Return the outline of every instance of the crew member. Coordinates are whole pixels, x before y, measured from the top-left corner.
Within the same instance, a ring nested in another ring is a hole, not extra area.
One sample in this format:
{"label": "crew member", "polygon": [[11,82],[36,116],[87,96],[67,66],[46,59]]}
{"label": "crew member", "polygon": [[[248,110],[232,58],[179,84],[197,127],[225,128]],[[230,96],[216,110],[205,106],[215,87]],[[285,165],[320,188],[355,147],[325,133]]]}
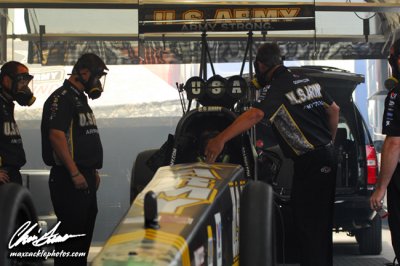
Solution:
{"label": "crew member", "polygon": [[22,185],[22,178],[19,170],[26,162],[26,158],[21,136],[18,127],[14,118],[14,109],[15,105],[13,101],[15,101],[22,106],[29,106],[33,104],[36,99],[30,89],[29,85],[33,78],[28,69],[24,64],[14,61],[9,61],[2,66],[0,72],[0,103],[2,107],[0,113],[0,184],[11,182],[14,182]]}
{"label": "crew member", "polygon": [[243,113],[228,127],[208,143],[205,153],[208,162],[213,162],[223,148],[225,143],[237,135],[249,129],[261,121],[272,126],[281,148],[286,156],[292,158],[294,162],[294,174],[292,188],[291,200],[301,257],[301,266],[325,266],[332,265],[332,224],[335,189],[336,165],[334,151],[332,144],[335,136],[339,117],[339,108],[326,93],[319,84],[307,77],[291,73],[287,68],[283,66],[279,46],[275,43],[266,43],[259,47],[256,57],[255,68],[257,81],[263,89],[259,98],[252,108]]}
{"label": "crew member", "polygon": [[388,220],[393,248],[398,261],[400,257],[400,163],[400,95],[399,97],[400,89],[399,83],[400,77],[400,39],[394,42],[390,49],[389,63],[392,70],[392,75],[391,79],[395,81],[394,86],[390,89],[386,98],[382,124],[382,133],[386,135],[382,149],[381,158],[381,165],[376,189],[370,199],[371,209],[378,210],[382,208],[383,199],[387,189],[387,202],[389,215]]}
{"label": "crew member", "polygon": [[103,158],[103,150],[95,117],[88,103],[87,97],[94,99],[99,98],[103,90],[103,85],[101,81],[105,77],[107,68],[105,64],[97,55],[89,53],[81,56],[74,66],[70,78],[58,89],[51,94],[44,104],[41,127],[42,137],[42,154],[44,162],[51,167],[49,183],[51,198],[55,212],[60,223],[59,231],[61,235],[70,234],[77,235],[84,234],[85,236],[73,238],[55,245],[56,251],[73,252],[85,252],[86,256],[78,258],[74,257],[54,257],[55,265],[86,265],[88,252],[90,246],[97,213],[97,202],[96,193],[100,180],[97,169],[102,168]]}

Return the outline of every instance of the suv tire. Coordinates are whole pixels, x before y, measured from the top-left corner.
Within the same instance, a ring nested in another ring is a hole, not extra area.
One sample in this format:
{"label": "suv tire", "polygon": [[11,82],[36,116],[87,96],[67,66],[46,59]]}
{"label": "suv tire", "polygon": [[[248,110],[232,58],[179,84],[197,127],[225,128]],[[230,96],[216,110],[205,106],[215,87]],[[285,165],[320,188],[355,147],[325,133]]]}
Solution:
{"label": "suv tire", "polygon": [[359,250],[361,255],[379,255],[382,250],[382,223],[381,218],[376,214],[374,218],[371,222],[371,226],[367,228],[360,229],[355,232],[355,236],[357,241],[359,245]]}

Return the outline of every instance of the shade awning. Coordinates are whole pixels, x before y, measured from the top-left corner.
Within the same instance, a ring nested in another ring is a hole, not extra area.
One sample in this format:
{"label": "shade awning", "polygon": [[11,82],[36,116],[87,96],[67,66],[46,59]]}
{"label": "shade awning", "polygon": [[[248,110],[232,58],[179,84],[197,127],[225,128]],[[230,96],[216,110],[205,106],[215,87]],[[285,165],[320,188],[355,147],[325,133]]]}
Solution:
{"label": "shade awning", "polygon": [[110,8],[114,9],[127,8],[137,8],[138,4],[138,0],[2,0],[0,5],[4,8]]}
{"label": "shade awning", "polygon": [[[396,37],[399,21],[400,3],[379,3],[369,2],[349,3],[317,2],[309,1],[299,3],[294,1],[281,2],[241,1],[218,2],[214,1],[163,1],[93,0],[85,1],[71,0],[65,1],[5,0],[5,5],[31,5],[35,8],[25,8],[28,34],[11,37],[30,41],[29,56],[31,63],[54,64],[70,64],[76,61],[78,55],[85,51],[91,51],[102,55],[110,63],[126,64],[200,63],[201,34],[206,33],[212,59],[216,62],[239,62],[243,60],[249,29],[254,34],[254,52],[260,43],[267,41],[277,41],[284,52],[286,60],[329,59],[382,59],[387,57],[387,46]],[[355,11],[368,12],[376,12],[365,15],[354,14]],[[107,5],[114,4],[110,9],[102,9]],[[257,29],[258,24],[266,26]]]}

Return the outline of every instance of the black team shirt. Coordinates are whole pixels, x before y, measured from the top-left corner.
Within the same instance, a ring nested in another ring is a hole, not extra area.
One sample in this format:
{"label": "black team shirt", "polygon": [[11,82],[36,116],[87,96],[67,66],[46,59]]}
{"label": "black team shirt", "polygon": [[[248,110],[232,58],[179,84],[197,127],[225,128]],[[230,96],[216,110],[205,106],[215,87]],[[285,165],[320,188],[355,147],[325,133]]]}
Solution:
{"label": "black team shirt", "polygon": [[5,167],[9,166],[19,168],[23,166],[26,162],[26,158],[23,146],[21,137],[20,132],[14,118],[14,103],[6,99],[5,96],[0,93],[0,102],[1,106],[0,117],[0,158],[0,167]]}
{"label": "black team shirt", "polygon": [[326,145],[332,141],[332,137],[328,125],[328,118],[325,108],[333,103],[331,97],[322,89],[320,85],[309,78],[305,76],[292,73],[284,66],[280,66],[274,72],[272,79],[271,84],[262,89],[260,96],[254,106],[254,107],[262,110],[265,114],[262,124],[272,125],[272,127],[285,156],[293,158]]}
{"label": "black team shirt", "polygon": [[76,89],[69,81],[65,80],[64,85],[52,93],[45,103],[43,109],[41,129],[42,135],[42,156],[45,163],[50,166],[63,165],[52,148],[49,138],[49,129],[56,129],[64,132],[66,137],[68,146],[73,159],[77,166],[84,168],[101,169],[103,161],[103,150],[96,122],[93,112],[88,104],[87,97],[83,92]]}

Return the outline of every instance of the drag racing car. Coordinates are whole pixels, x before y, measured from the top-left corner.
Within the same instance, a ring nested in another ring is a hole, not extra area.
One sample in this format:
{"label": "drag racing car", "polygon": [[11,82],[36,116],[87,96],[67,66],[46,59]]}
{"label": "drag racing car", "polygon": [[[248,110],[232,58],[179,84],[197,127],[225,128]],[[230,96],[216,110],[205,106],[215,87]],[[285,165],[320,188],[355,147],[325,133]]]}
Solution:
{"label": "drag racing car", "polygon": [[252,182],[245,187],[244,169],[238,165],[225,163],[207,164],[200,162],[198,163],[181,164],[159,168],[156,174],[148,185],[136,198],[130,210],[106,243],[101,252],[91,265],[239,265],[239,259],[241,265],[275,265],[272,222],[272,189],[264,183]]}
{"label": "drag racing car", "polygon": [[[240,260],[240,265],[275,265],[275,242],[273,220],[273,188],[264,182],[254,180],[256,160],[248,132],[234,138],[226,144],[216,163],[208,164],[204,162],[204,149],[207,141],[234,121],[237,116],[233,106],[244,97],[247,89],[245,80],[238,75],[228,80],[216,75],[205,81],[198,77],[191,77],[184,86],[190,102],[198,90],[207,90],[196,94],[204,96],[195,98],[201,106],[185,113],[177,124],[175,134],[170,136],[161,149],[144,151],[138,155],[135,163],[131,185],[132,206],[91,265],[238,265]],[[278,166],[271,161],[271,165]]]}

